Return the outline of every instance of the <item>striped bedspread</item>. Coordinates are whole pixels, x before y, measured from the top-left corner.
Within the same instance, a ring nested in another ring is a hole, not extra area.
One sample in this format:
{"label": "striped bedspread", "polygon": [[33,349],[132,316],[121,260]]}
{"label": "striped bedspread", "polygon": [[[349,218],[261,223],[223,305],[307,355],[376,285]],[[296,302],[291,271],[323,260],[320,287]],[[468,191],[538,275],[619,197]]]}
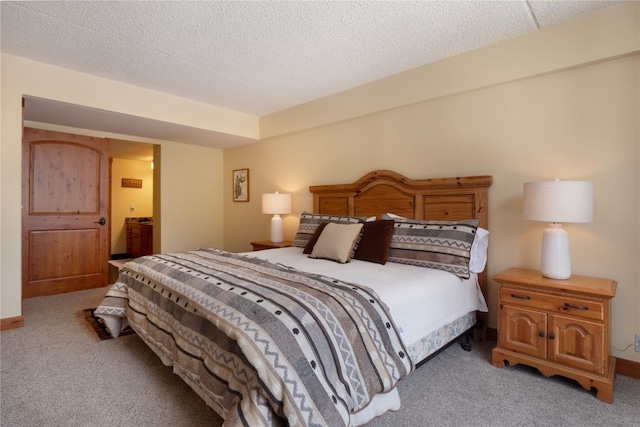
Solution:
{"label": "striped bedspread", "polygon": [[210,249],[142,257],[124,265],[113,290],[96,312],[114,313],[114,298],[127,304],[127,317],[136,331],[165,362],[174,364],[174,370],[222,416],[227,426],[246,425],[336,426],[349,425],[350,414],[365,408],[375,394],[388,392],[414,368],[386,307],[371,289],[323,276],[311,274],[251,257]]}

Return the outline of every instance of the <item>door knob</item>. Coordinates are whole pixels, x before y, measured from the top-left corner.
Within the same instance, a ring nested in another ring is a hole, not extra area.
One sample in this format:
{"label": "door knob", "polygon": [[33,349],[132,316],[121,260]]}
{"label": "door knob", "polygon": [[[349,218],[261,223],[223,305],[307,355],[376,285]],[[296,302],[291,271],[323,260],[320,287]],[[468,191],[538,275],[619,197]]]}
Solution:
{"label": "door knob", "polygon": [[106,223],[106,221],[104,217],[102,217],[99,219],[100,220],[93,223],[97,223],[101,225],[102,226],[104,226]]}

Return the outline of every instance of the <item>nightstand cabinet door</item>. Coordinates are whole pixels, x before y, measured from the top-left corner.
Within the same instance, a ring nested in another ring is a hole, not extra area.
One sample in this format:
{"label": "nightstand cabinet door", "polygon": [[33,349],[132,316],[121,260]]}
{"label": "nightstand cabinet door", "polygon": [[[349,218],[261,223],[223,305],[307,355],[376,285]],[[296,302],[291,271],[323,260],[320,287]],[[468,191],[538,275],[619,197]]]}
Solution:
{"label": "nightstand cabinet door", "polygon": [[549,315],[549,330],[552,336],[548,358],[557,362],[589,371],[601,374],[605,373],[605,365],[609,358],[603,357],[604,345],[604,326],[593,322],[581,321],[563,316]]}
{"label": "nightstand cabinet door", "polygon": [[499,319],[499,327],[498,342],[501,347],[527,354],[540,357],[546,357],[547,349],[546,345],[547,317],[547,313],[510,306],[505,305],[500,308]]}

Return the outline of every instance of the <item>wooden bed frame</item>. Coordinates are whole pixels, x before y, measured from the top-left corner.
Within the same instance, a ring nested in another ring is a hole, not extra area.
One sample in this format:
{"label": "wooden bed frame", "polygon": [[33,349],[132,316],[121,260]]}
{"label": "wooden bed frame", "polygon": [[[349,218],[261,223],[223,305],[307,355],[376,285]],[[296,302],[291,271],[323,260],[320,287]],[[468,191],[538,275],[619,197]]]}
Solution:
{"label": "wooden bed frame", "polygon": [[[392,213],[406,218],[436,220],[457,220],[479,218],[479,226],[488,230],[488,188],[493,182],[492,176],[479,176],[448,178],[420,179],[411,179],[390,170],[377,170],[367,174],[353,183],[347,184],[323,185],[310,186],[309,190],[313,195],[314,212],[324,214],[348,216],[375,216],[379,218],[386,213]],[[486,313],[478,313],[478,323],[476,328],[480,334],[479,339],[486,340]],[[483,296],[487,299],[487,289],[488,277],[486,268],[478,277]]]}

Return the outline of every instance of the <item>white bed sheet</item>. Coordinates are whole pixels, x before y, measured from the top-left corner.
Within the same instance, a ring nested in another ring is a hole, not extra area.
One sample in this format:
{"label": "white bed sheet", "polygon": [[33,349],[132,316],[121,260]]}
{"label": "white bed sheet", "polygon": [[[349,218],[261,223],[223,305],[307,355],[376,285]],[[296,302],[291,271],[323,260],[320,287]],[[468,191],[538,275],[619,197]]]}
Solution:
{"label": "white bed sheet", "polygon": [[245,254],[301,270],[334,278],[366,286],[372,288],[387,305],[406,346],[410,348],[430,333],[448,324],[472,311],[487,311],[487,306],[478,283],[477,275],[473,274],[466,280],[444,271],[389,262],[384,265],[357,260],[345,264],[319,259],[312,259],[302,253],[303,249],[298,247],[290,247],[245,253]]}

